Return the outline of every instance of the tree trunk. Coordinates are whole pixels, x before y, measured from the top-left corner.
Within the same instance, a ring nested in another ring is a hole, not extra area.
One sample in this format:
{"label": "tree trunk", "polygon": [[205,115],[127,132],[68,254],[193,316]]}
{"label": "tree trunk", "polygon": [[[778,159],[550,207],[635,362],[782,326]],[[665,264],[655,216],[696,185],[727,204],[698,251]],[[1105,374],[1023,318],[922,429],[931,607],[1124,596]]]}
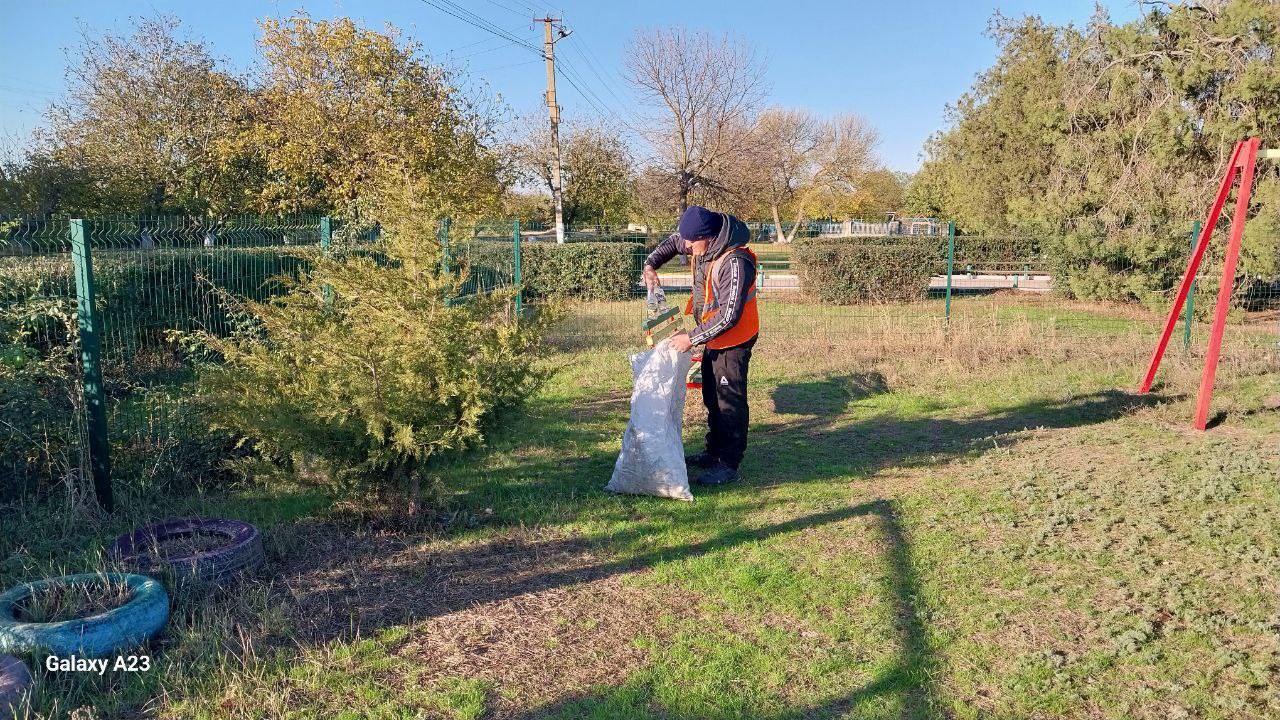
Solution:
{"label": "tree trunk", "polygon": [[786,242],[790,243],[794,240],[800,226],[804,219],[803,202],[801,208],[797,213],[796,220],[791,232],[787,238]]}
{"label": "tree trunk", "polygon": [[421,476],[417,471],[410,473],[408,480],[408,488],[409,504],[408,509],[410,517],[415,517],[420,514],[422,507]]}
{"label": "tree trunk", "polygon": [[779,209],[778,204],[772,204],[771,208],[775,231],[777,235],[776,240],[778,242],[786,243],[790,241],[784,236],[781,225]]}

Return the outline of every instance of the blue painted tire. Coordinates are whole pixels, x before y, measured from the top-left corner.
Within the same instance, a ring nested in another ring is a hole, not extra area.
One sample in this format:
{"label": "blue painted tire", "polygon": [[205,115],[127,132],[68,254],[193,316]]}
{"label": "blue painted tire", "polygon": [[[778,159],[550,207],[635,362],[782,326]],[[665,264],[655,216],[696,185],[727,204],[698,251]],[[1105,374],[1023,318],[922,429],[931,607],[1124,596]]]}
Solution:
{"label": "blue painted tire", "polygon": [[33,683],[32,675],[24,663],[16,658],[5,655],[0,655],[0,715],[6,712],[12,712],[15,718],[22,716],[23,707],[29,698],[29,694]]}
{"label": "blue painted tire", "polygon": [[[169,615],[169,598],[161,582],[142,575],[114,573],[90,573],[46,579],[18,586],[0,595],[0,653],[24,653],[40,650],[62,657],[74,654],[85,657],[105,657],[117,651],[136,647],[157,634],[167,623]],[[19,620],[19,604],[36,594],[56,585],[100,584],[107,580],[126,584],[133,591],[130,600],[120,607],[89,617],[50,623],[32,623]]]}

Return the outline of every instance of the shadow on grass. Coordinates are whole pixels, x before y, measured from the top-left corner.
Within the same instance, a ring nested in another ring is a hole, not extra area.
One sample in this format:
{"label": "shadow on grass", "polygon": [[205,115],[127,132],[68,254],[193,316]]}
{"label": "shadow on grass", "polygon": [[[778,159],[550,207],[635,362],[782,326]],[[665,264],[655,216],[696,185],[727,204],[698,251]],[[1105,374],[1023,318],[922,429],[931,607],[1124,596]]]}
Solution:
{"label": "shadow on grass", "polygon": [[1226,421],[1228,413],[1224,411],[1219,411],[1206,420],[1205,430],[1211,430],[1216,428]]}
{"label": "shadow on grass", "polygon": [[[298,574],[284,578],[305,615],[318,619],[337,608],[331,633],[316,624],[303,640],[314,642],[366,634],[380,628],[411,623],[524,594],[582,584],[649,568],[661,563],[686,560],[857,517],[876,517],[884,546],[884,572],[888,580],[899,647],[895,666],[870,683],[822,706],[757,716],[765,718],[836,716],[876,699],[898,697],[904,718],[934,717],[931,710],[937,706],[933,681],[936,666],[917,599],[921,593],[908,542],[897,509],[891,501],[877,500],[760,527],[743,527],[697,543],[645,552],[612,561],[597,561],[586,543],[571,541],[520,542],[511,540],[460,547],[431,557],[429,564],[386,562],[405,549],[382,544],[353,547],[349,538],[338,536],[342,567],[352,568],[359,575],[356,585],[345,583],[331,571],[294,567],[324,578],[324,587],[307,591],[297,585]],[[655,717],[706,720],[737,715],[710,710],[682,714],[662,708],[650,715],[646,694],[623,688],[601,688],[594,694],[581,694],[515,717],[522,718],[561,717],[615,717],[625,704],[625,717]],[[339,557],[325,548],[313,548],[308,557]]]}
{"label": "shadow on grass", "polygon": [[774,411],[779,414],[833,416],[842,415],[852,403],[872,396],[889,392],[887,382],[881,373],[872,371],[831,377],[803,382],[782,383],[775,388],[771,395]]}
{"label": "shadow on grass", "polygon": [[[801,707],[792,706],[778,712],[754,712],[751,717],[767,720],[838,717],[870,702],[896,696],[900,701],[901,718],[928,718],[945,716],[938,701],[933,678],[937,671],[937,661],[930,647],[918,600],[920,587],[911,556],[911,550],[896,507],[891,501],[878,500],[773,526],[766,533],[789,532],[857,516],[876,516],[884,542],[884,571],[888,577],[899,648],[895,664],[875,679],[853,691],[815,706]],[[594,692],[580,693],[555,703],[515,716],[516,720],[623,717],[680,720],[717,720],[742,717],[739,710],[707,710],[685,711],[651,707],[644,692],[636,693],[634,687],[623,686],[619,688],[599,688]],[[694,555],[719,549],[761,536],[760,530],[696,546]]]}
{"label": "shadow on grass", "polygon": [[[302,547],[279,576],[290,589],[304,622],[300,630],[307,640],[326,641],[370,632],[394,625],[421,621],[486,603],[498,602],[521,595],[582,584],[650,568],[660,563],[684,560],[874,512],[877,506],[866,504],[806,516],[762,527],[741,527],[700,542],[630,554],[618,559],[601,559],[599,543],[587,539],[505,536],[495,541],[466,544],[424,555],[416,554],[412,537],[384,534],[358,538],[339,532],[299,537],[296,544]],[[616,543],[631,543],[645,536],[649,529],[639,526],[633,530],[611,533],[609,539]]]}
{"label": "shadow on grass", "polygon": [[1069,428],[1108,421],[1142,408],[1172,400],[1169,396],[1147,394],[1140,396],[1117,390],[1108,390],[1064,400],[1038,400],[998,411],[958,419],[929,416],[911,417],[884,414],[841,425],[832,424],[832,416],[809,410],[807,419],[770,426],[752,432],[743,470],[773,484],[827,479],[834,476],[863,474],[887,466],[914,466],[944,462],[957,455],[1016,444],[1025,439],[1024,430]]}
{"label": "shadow on grass", "polygon": [[[280,577],[294,596],[298,615],[308,621],[298,640],[323,641],[415,622],[540,591],[576,586],[673,562],[683,561],[858,516],[879,518],[899,640],[898,658],[893,668],[858,690],[817,707],[785,709],[766,718],[835,716],[873,701],[899,703],[905,718],[944,716],[935,696],[936,663],[930,651],[908,539],[893,503],[877,500],[752,528],[753,494],[759,485],[852,480],[883,467],[933,464],[995,445],[1005,448],[1026,438],[1021,429],[1073,427],[1107,421],[1164,398],[1108,391],[1065,400],[1039,400],[993,412],[961,418],[873,416],[842,425],[833,422],[850,400],[819,408],[806,401],[804,418],[763,428],[752,435],[742,484],[699,494],[701,504],[691,506],[644,498],[618,498],[600,492],[616,456],[606,441],[620,434],[625,398],[605,398],[599,412],[575,412],[576,402],[545,402],[532,413],[525,431],[497,442],[494,454],[517,457],[505,466],[472,468],[450,482],[463,488],[455,498],[463,508],[497,508],[495,522],[512,530],[496,539],[454,544],[444,551],[418,552],[415,537],[377,536],[355,539],[346,534],[299,544]],[[651,697],[625,685],[549,706],[520,717],[659,717],[704,720],[729,716],[712,710],[682,716],[666,709],[647,710]],[[517,528],[573,523],[578,520],[613,528],[596,536],[563,539],[529,534]],[[878,390],[884,380],[833,378],[847,398]],[[706,540],[656,548],[645,543],[673,527]],[[827,383],[817,382],[781,390],[784,399],[827,392]],[[521,458],[517,454],[531,446],[540,451]],[[623,701],[632,704],[611,713]]]}

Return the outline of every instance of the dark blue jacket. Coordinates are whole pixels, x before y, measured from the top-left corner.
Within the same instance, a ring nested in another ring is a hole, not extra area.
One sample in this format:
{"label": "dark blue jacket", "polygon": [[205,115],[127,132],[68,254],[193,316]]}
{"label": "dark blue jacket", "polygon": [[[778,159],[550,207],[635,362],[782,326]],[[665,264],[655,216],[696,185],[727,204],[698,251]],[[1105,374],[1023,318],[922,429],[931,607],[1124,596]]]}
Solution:
{"label": "dark blue jacket", "polygon": [[[689,333],[691,342],[696,345],[704,344],[734,326],[740,318],[749,290],[754,282],[757,271],[756,265],[746,253],[732,253],[715,279],[714,293],[717,298],[724,298],[721,310],[707,322],[698,325]],[[705,254],[695,262],[693,289],[693,313],[695,320],[701,316],[707,271],[715,260],[737,247],[747,246],[750,232],[744,222],[731,215],[722,213],[721,231],[709,244]],[[673,233],[653,250],[645,261],[645,265],[656,270],[677,255],[692,256],[692,245],[677,233]]]}

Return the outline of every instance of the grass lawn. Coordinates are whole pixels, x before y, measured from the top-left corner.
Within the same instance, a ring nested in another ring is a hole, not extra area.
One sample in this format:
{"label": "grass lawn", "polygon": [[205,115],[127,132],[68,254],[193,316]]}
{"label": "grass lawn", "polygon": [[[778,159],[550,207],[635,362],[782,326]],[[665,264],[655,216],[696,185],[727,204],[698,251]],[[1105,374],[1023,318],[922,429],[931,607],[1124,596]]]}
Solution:
{"label": "grass lawn", "polygon": [[[1153,341],[1148,315],[1052,300],[996,298],[959,301],[947,336],[933,302],[850,312],[765,301],[764,331],[751,366],[752,433],[741,485],[695,492],[695,503],[604,494],[629,410],[628,349],[637,345],[640,303],[599,304],[570,316],[545,361],[557,371],[524,413],[479,453],[440,470],[453,521],[444,532],[386,527],[306,489],[255,489],[179,502],[131,497],[132,516],[73,527],[32,512],[22,539],[7,538],[0,578],[7,584],[48,572],[94,567],[105,540],[145,515],[198,510],[254,519],[267,530],[269,568],[233,592],[177,599],[169,632],[153,648],[156,670],[144,676],[108,672],[102,679],[44,674],[37,710],[62,717],[79,705],[96,707],[97,717],[366,718],[1265,718],[1280,715],[1277,575],[1280,571],[1280,417],[1274,336],[1237,328],[1225,354],[1215,407],[1226,415],[1208,434],[1189,430],[1200,358],[1176,348],[1152,397],[1130,395]],[[688,448],[700,443],[702,410],[692,395],[685,414]]]}

